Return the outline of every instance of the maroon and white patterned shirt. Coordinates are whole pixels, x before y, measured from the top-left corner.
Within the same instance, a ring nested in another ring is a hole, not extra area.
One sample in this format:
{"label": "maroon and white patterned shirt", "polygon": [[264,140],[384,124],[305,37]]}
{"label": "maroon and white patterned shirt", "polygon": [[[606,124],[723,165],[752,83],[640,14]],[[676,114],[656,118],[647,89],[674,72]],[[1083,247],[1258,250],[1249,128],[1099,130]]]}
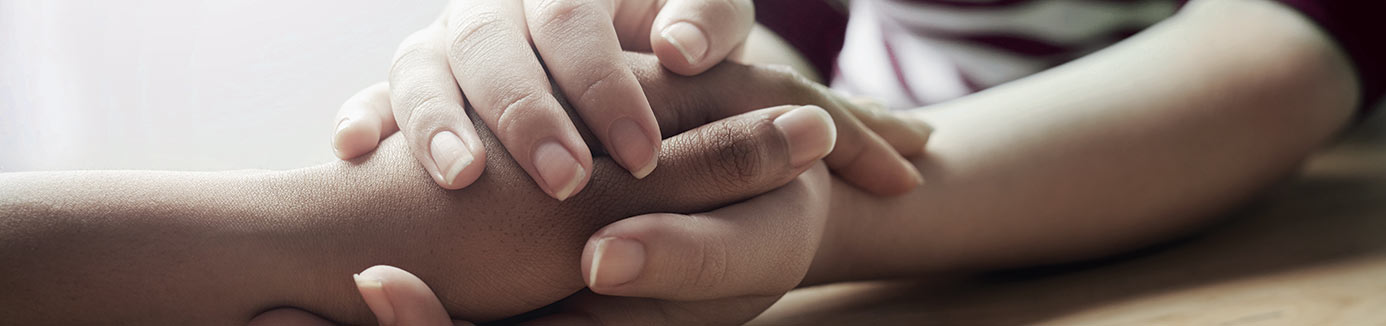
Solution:
{"label": "maroon and white patterned shirt", "polygon": [[[1174,14],[1185,1],[1179,0],[855,0],[850,3],[850,20],[842,1],[822,0],[757,0],[757,20],[780,35],[801,51],[818,70],[830,76],[833,88],[882,100],[894,108],[910,108],[944,101],[1027,76],[1104,48]],[[1362,84],[1364,108],[1380,100],[1386,76],[1386,45],[1379,35],[1386,32],[1386,20],[1375,17],[1386,11],[1386,0],[1278,0],[1306,15],[1325,29],[1350,56]]]}

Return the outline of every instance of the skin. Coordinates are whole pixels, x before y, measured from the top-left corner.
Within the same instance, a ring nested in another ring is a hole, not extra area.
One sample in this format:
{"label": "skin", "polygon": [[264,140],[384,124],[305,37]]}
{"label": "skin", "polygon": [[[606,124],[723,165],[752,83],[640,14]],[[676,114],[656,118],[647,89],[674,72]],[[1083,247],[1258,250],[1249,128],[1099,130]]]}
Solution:
{"label": "skin", "polygon": [[[655,211],[691,212],[707,210],[769,190],[795,177],[802,169],[791,168],[775,131],[765,127],[773,116],[766,112],[737,123],[728,122],[671,139],[674,144],[664,153],[669,169],[638,183],[629,177],[606,177],[619,167],[604,159],[598,171],[603,187],[567,202],[539,201],[544,193],[524,183],[518,168],[496,154],[492,171],[467,190],[452,192],[426,186],[427,178],[404,153],[401,139],[387,139],[380,150],[367,159],[284,172],[214,173],[123,172],[20,173],[5,175],[4,250],[5,324],[242,324],[258,311],[281,305],[302,307],[333,320],[360,323],[370,317],[347,283],[334,281],[378,262],[407,268],[430,282],[453,314],[475,320],[489,320],[534,309],[567,296],[583,287],[577,265],[583,242],[600,226],[622,217]],[[765,177],[748,179],[718,177],[724,170],[746,168]],[[682,145],[703,144],[705,136],[716,149],[702,154]],[[671,192],[672,184],[690,184],[685,180],[706,180],[707,184]],[[477,207],[486,207],[484,214],[465,214]]]}
{"label": "skin", "polygon": [[[658,212],[690,213],[705,212],[767,192],[790,182],[833,148],[834,125],[823,108],[807,107],[821,119],[790,133],[775,121],[806,108],[783,106],[760,110],[713,122],[721,114],[745,112],[757,102],[834,101],[814,88],[800,89],[797,77],[778,70],[728,65],[695,81],[663,73],[649,56],[631,56],[632,65],[647,73],[649,93],[674,109],[659,112],[667,130],[695,129],[667,138],[661,154],[666,167],[637,182],[606,157],[598,159],[595,171],[600,187],[563,202],[545,200],[546,194],[526,180],[521,168],[499,150],[488,157],[493,168],[468,189],[450,192],[433,186],[407,153],[403,138],[386,138],[376,152],[356,160],[282,172],[193,173],[121,171],[15,173],[2,175],[0,255],[8,263],[0,270],[4,324],[245,324],[254,314],[278,306],[300,307],[337,322],[362,323],[371,318],[349,284],[336,281],[367,266],[384,263],[409,269],[429,282],[450,314],[473,320],[490,320],[538,308],[573,294],[583,287],[579,264],[584,241],[600,227],[629,216]],[[726,89],[693,87],[721,77],[766,85],[736,108],[723,107],[732,103],[707,101],[704,92],[728,93]],[[801,271],[807,270],[809,255],[801,254]],[[483,131],[482,139],[492,144],[498,141]],[[827,171],[819,167],[815,174],[824,179]],[[778,247],[768,253],[798,248]]]}
{"label": "skin", "polygon": [[[1358,94],[1350,67],[1341,53],[1310,23],[1285,7],[1260,1],[1197,2],[1171,20],[1123,44],[1049,72],[916,114],[941,127],[929,147],[929,156],[915,161],[934,182],[929,188],[896,198],[872,198],[840,181],[833,181],[831,210],[821,245],[816,252],[804,284],[917,275],[944,270],[972,270],[1081,259],[1147,244],[1206,222],[1211,217],[1293,170],[1295,165],[1349,123]],[[773,270],[774,264],[749,259],[744,271]],[[1081,96],[1055,96],[1075,89],[1090,90]],[[406,267],[429,279],[428,270]],[[581,303],[564,305],[581,312]]]}
{"label": "skin", "polygon": [[830,230],[807,283],[904,276],[943,271],[976,270],[1060,262],[1100,256],[1150,244],[1202,225],[1296,170],[1297,165],[1346,127],[1359,104],[1357,82],[1345,56],[1314,24],[1291,9],[1266,1],[1195,1],[1176,16],[1120,44],[1058,68],[966,98],[906,114],[922,117],[938,128],[929,145],[927,156],[914,160],[933,184],[899,198],[876,198],[836,184]]}
{"label": "skin", "polygon": [[[885,198],[866,193],[839,179],[832,180],[829,223],[803,285],[984,270],[1087,259],[1151,244],[1200,226],[1294,171],[1298,164],[1349,124],[1359,100],[1357,81],[1345,56],[1314,24],[1290,9],[1265,0],[1195,1],[1176,16],[1120,44],[1053,70],[958,100],[899,114],[924,119],[937,128],[925,155],[912,161],[932,183],[904,196]],[[605,294],[632,297],[601,302],[571,300],[566,309],[614,325],[638,298],[677,296],[680,283],[664,279],[637,287],[592,289]],[[776,272],[778,261],[748,259],[733,268],[750,276]],[[695,271],[709,262],[673,255],[646,259],[674,261],[683,258],[683,269]],[[689,272],[686,278],[717,288],[738,283],[709,281]],[[689,325],[708,320],[696,317],[680,320]],[[701,311],[703,318],[714,318],[723,312]],[[621,236],[639,237],[636,231]]]}
{"label": "skin", "polygon": [[[661,133],[654,114],[631,69],[622,60],[622,49],[656,53],[667,68],[684,75],[700,74],[725,58],[751,28],[754,15],[750,0],[722,1],[690,0],[588,0],[562,1],[452,0],[434,24],[410,37],[401,46],[390,75],[394,85],[404,88],[394,93],[405,135],[419,160],[442,187],[454,190],[469,185],[482,172],[485,153],[478,142],[474,125],[465,119],[432,120],[429,116],[461,117],[463,92],[483,121],[540,187],[561,201],[581,190],[590,178],[592,154],[573,122],[552,91],[555,85],[616,161],[637,178],[642,178],[656,167]],[[344,129],[353,122],[344,119]]]}
{"label": "skin", "polygon": [[[468,186],[483,172],[486,153],[476,137],[476,125],[464,115],[463,105],[467,103],[538,186],[551,196],[562,201],[585,189],[592,172],[590,140],[599,141],[610,155],[638,179],[656,168],[662,129],[638,83],[636,72],[622,62],[623,50],[655,53],[663,67],[683,76],[703,73],[737,52],[753,29],[754,5],[748,0],[453,0],[436,22],[405,38],[396,53],[389,78],[390,100],[396,121],[414,156],[440,186],[451,190]],[[918,172],[879,135],[866,130],[844,134],[854,150],[830,154],[826,161],[834,171],[866,189],[885,196],[903,193],[922,183]],[[347,115],[339,118],[336,128],[349,134],[372,134],[376,124]],[[340,158],[350,158],[369,151],[369,146],[339,145],[336,150]],[[855,116],[833,114],[840,129],[863,129]],[[577,116],[570,116],[558,99],[559,95],[569,100]],[[590,127],[591,134],[581,134],[574,124],[580,122]]]}

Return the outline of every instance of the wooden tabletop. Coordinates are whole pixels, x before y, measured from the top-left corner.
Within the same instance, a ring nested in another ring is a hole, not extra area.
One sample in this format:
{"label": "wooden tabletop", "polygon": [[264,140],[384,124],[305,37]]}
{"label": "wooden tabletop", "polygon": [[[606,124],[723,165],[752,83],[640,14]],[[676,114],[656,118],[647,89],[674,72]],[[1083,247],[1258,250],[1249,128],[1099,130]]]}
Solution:
{"label": "wooden tabletop", "polygon": [[903,280],[850,283],[803,289],[791,293],[752,324],[762,325],[813,324],[840,325],[1192,325],[1386,325],[1386,117],[1379,116],[1346,134],[1344,138],[1307,162],[1300,174],[1229,216],[1223,223],[1171,243],[1100,261],[980,276],[966,281]]}

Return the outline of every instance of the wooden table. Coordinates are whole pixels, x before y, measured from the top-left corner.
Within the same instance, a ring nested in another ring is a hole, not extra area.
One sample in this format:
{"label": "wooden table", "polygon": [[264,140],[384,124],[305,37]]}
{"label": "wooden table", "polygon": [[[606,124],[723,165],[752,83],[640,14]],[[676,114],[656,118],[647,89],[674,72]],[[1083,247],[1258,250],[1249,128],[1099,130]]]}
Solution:
{"label": "wooden table", "polygon": [[1300,175],[1269,191],[1264,197],[1231,215],[1225,222],[1183,239],[1135,253],[1099,261],[982,276],[972,280],[943,282],[914,280],[865,282],[802,289],[793,292],[751,324],[766,325],[803,324],[844,325],[1033,325],[1386,325],[1386,116],[1378,116],[1344,136],[1342,140],[1307,162]]}

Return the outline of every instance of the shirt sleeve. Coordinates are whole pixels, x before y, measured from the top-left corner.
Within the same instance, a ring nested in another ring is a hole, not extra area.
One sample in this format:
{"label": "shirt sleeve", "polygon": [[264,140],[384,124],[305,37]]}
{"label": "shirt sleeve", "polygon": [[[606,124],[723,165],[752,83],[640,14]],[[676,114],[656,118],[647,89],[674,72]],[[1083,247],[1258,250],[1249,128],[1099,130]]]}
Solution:
{"label": "shirt sleeve", "polygon": [[[1365,116],[1368,110],[1381,104],[1386,91],[1386,38],[1380,35],[1386,35],[1386,0],[1274,0],[1298,11],[1324,30],[1349,57],[1360,85],[1361,116]],[[778,34],[798,50],[825,76],[832,76],[836,58],[843,46],[847,21],[846,11],[823,0],[756,0],[756,21]]]}
{"label": "shirt sleeve", "polygon": [[1362,116],[1381,102],[1386,86],[1386,40],[1382,36],[1386,31],[1386,1],[1378,0],[1276,0],[1298,11],[1313,21],[1332,37],[1335,42],[1347,55],[1352,63],[1360,84],[1361,98],[1360,103]]}
{"label": "shirt sleeve", "polygon": [[823,76],[832,76],[837,58],[844,44],[848,17],[844,8],[837,7],[826,0],[756,0],[755,5],[757,23],[774,32],[797,50]]}

